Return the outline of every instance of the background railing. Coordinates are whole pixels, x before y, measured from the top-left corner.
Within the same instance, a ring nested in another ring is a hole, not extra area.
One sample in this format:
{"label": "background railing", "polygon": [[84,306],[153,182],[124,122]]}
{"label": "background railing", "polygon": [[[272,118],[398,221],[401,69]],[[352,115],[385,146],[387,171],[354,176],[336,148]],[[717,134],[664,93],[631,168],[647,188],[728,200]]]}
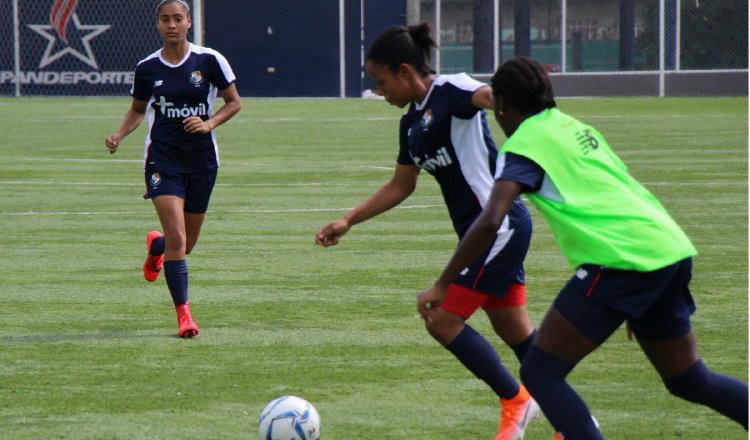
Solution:
{"label": "background railing", "polygon": [[[439,73],[467,72],[485,81],[502,62],[517,54],[537,58],[551,74],[559,96],[667,96],[748,95],[748,1],[742,0],[255,0],[246,3],[233,0],[191,0],[194,21],[190,40],[222,51],[235,69],[242,96],[358,96],[374,86],[363,73],[363,55],[376,36],[388,26],[426,21],[433,24],[439,44],[433,63]],[[155,0],[0,0],[0,95],[127,95],[136,62],[159,48],[162,42],[155,28]]]}

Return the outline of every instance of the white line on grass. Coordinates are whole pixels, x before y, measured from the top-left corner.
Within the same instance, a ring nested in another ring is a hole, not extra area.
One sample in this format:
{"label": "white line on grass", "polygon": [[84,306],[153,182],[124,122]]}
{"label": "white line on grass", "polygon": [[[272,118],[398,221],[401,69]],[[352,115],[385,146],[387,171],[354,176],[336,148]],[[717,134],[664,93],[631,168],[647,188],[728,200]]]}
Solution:
{"label": "white line on grass", "polygon": [[[98,163],[104,162],[111,163],[120,163],[124,162],[131,163],[143,163],[143,159],[123,159],[103,158],[99,159],[89,158],[64,158],[42,157],[22,157],[17,160],[38,161],[65,162]],[[93,148],[99,148],[97,147],[90,147]]]}
{"label": "white line on grass", "polygon": [[[26,211],[24,212],[0,213],[0,216],[43,216],[64,215],[95,216],[124,215],[143,215],[152,212],[148,211],[113,211],[109,212],[105,211],[84,211],[80,212],[66,211],[45,212],[33,211]],[[261,214],[292,213],[344,211],[349,211],[353,207],[343,207],[339,208],[279,209],[236,210],[227,211],[221,210],[210,211],[213,214]],[[393,209],[426,209],[442,207],[445,205],[439,204],[434,205],[414,205],[398,206]]]}
{"label": "white line on grass", "polygon": [[[0,185],[15,186],[40,186],[44,185],[55,186],[94,186],[123,187],[144,186],[143,182],[131,182],[121,183],[115,182],[49,181],[27,180],[0,180]],[[353,182],[288,182],[284,183],[274,182],[257,182],[253,183],[217,183],[216,187],[331,187],[349,187],[353,185]],[[703,182],[699,181],[681,182],[640,182],[646,186],[671,186],[675,187],[698,186],[727,186],[735,185],[739,187],[747,186],[748,182],[741,179],[728,179],[724,181],[717,181]],[[379,184],[383,182],[368,182],[370,183],[357,182],[356,185],[362,185]],[[739,173],[733,173],[725,176],[730,177],[734,176],[739,177],[744,176]]]}
{"label": "white line on grass", "polygon": [[[84,182],[44,181],[22,180],[10,180],[4,181],[0,180],[0,185],[7,185],[12,186],[17,185],[28,186],[32,185],[37,186],[47,185],[52,186],[98,186],[121,187],[131,187],[135,186],[140,187],[144,186],[144,182],[134,183],[102,182]],[[258,182],[256,183],[217,183],[216,187],[350,187],[356,183],[353,182],[289,182],[285,183],[267,182]],[[357,185],[366,185],[369,183],[356,182]],[[381,182],[372,182],[368,184],[383,183]]]}
{"label": "white line on grass", "polygon": [[[94,158],[61,158],[39,157],[21,157],[16,160],[19,161],[37,161],[60,162],[98,163],[143,163],[143,159],[132,159]],[[267,167],[273,165],[266,162],[259,161],[251,162],[246,162],[224,161],[221,167],[252,166]],[[356,168],[393,171],[394,166],[367,165],[360,165]],[[307,168],[321,168],[324,166],[311,166],[308,164]]]}

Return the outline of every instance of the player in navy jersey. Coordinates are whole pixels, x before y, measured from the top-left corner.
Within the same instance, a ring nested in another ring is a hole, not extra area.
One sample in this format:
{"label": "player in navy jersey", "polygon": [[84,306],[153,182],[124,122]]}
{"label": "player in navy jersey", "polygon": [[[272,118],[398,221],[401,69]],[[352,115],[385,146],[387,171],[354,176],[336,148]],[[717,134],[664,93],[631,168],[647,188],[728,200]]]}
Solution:
{"label": "player in navy jersey", "polygon": [[522,362],[521,378],[558,432],[556,438],[583,440],[603,438],[584,401],[565,380],[576,365],[608,339],[625,321],[667,388],[674,396],[710,407],[748,429],[748,383],[713,371],[702,362],[689,318],[696,308],[689,286],[695,249],[689,239],[654,196],[632,177],[598,131],[557,109],[551,82],[542,65],[530,58],[516,57],[503,64],[492,78],[496,119],[508,138],[501,148],[493,189],[483,211],[468,230],[438,280],[421,294],[420,313],[427,317],[436,311],[431,307],[450,295],[450,281],[492,241],[500,219],[512,208],[519,193],[526,193],[548,222],[558,245],[575,271],[549,308],[534,342]]}
{"label": "player in navy jersey", "polygon": [[[368,52],[366,70],[377,86],[377,92],[393,105],[407,109],[400,122],[400,148],[393,178],[366,200],[341,218],[322,227],[316,235],[316,242],[323,246],[333,246],[353,226],[392,208],[408,197],[416,187],[418,175],[422,169],[433,175],[439,184],[456,233],[461,237],[480,213],[493,184],[497,152],[485,118],[485,108],[492,109],[491,87],[464,75],[438,75],[425,64],[435,43],[430,35],[430,26],[424,24],[386,29],[376,40]],[[531,237],[530,214],[519,198],[497,230],[494,242],[452,282],[449,293],[438,309],[425,324],[428,332],[499,396],[502,407],[501,418],[496,440],[521,438],[528,422],[539,414],[538,406],[502,363],[492,345],[465,322],[480,306],[484,309],[496,332],[513,350],[520,362],[532,342],[535,332],[526,312],[523,262]]]}
{"label": "player in navy jersey", "polygon": [[[144,197],[152,200],[164,232],[152,231],[147,234],[147,256],[143,266],[144,277],[151,283],[157,279],[163,266],[167,283],[177,314],[180,337],[189,338],[198,334],[199,328],[191,316],[188,299],[188,270],[186,258],[197,242],[216,178],[219,161],[214,129],[229,119],[241,109],[240,98],[234,84],[235,76],[225,58],[214,50],[194,45],[187,40],[187,33],[192,24],[189,5],[184,0],[162,0],[156,8],[156,24],[164,42],[163,48],[147,57],[136,65],[134,84],[131,89],[132,103],[116,133],[107,137],[104,142],[112,155],[116,152],[123,138],[136,129],[146,115],[149,125],[144,154],[146,193]],[[212,109],[218,92],[225,103],[217,112]]]}

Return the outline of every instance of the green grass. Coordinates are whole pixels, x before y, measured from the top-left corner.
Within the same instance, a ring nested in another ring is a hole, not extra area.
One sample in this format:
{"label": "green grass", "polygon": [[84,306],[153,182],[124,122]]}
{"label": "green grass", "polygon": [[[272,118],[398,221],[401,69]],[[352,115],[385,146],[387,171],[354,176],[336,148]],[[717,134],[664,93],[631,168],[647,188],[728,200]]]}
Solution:
{"label": "green grass", "polygon": [[[390,177],[397,152],[397,126],[401,111],[376,100],[245,100],[243,111],[217,132],[223,164],[200,242],[189,260],[192,310],[203,330],[196,340],[177,339],[174,313],[164,280],[146,284],[141,275],[145,233],[159,225],[150,202],[144,201],[141,162],[145,124],[125,141],[117,155],[107,155],[102,138],[116,129],[129,103],[128,99],[5,99],[0,99],[0,120],[4,120],[0,175],[0,438],[17,439],[254,439],[258,413],[271,398],[297,393],[313,402],[321,414],[325,439],[488,439],[496,429],[498,405],[491,392],[427,335],[415,309],[415,295],[435,279],[457,243],[436,183],[425,173],[415,194],[401,207],[354,228],[336,248],[323,249],[312,244],[317,229],[369,195]],[[692,289],[699,308],[692,321],[707,366],[747,380],[748,324],[748,99],[703,99],[559,100],[561,108],[598,127],[637,176],[661,199],[698,246]],[[637,346],[621,331],[576,368],[569,380],[591,407],[609,439],[743,439],[748,433],[721,415],[670,396]],[[571,272],[553,242],[548,228],[533,209],[535,233],[527,262],[529,312],[536,325]],[[491,340],[513,372],[519,367],[510,349],[492,335],[488,321],[479,313],[470,322]],[[530,425],[526,439],[551,439],[553,429],[544,420]],[[493,121],[492,128],[499,142],[504,138]]]}

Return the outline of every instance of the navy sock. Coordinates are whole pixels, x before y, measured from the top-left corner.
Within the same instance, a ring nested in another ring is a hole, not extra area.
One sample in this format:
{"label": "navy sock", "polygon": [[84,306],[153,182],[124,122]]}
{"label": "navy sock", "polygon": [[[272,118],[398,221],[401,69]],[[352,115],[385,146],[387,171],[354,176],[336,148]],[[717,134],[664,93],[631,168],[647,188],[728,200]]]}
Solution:
{"label": "navy sock", "polygon": [[587,406],[576,392],[568,385],[565,378],[576,365],[555,357],[533,345],[528,351],[522,363],[521,372],[521,380],[538,403],[547,418],[557,430],[563,434],[565,438],[580,440],[597,439],[603,439],[602,435],[596,427]]}
{"label": "navy sock", "polygon": [[150,253],[153,256],[163,255],[165,248],[165,239],[163,235],[154,239],[151,244]]}
{"label": "navy sock", "polygon": [[518,383],[502,363],[500,358],[492,345],[472,328],[467,324],[455,339],[450,343],[446,347],[459,361],[477,377],[487,383],[500,398],[509,399],[515,396],[520,390]]}
{"label": "navy sock", "polygon": [[526,339],[519,343],[511,346],[510,347],[514,352],[519,362],[522,362],[527,352],[532,345],[537,332],[536,333],[536,329],[533,329],[530,335]]}
{"label": "navy sock", "polygon": [[188,268],[185,259],[181,260],[164,261],[164,273],[167,284],[174,303],[176,305],[183,304],[188,301]]}
{"label": "navy sock", "polygon": [[674,395],[689,401],[707,406],[739,423],[747,430],[748,426],[748,384],[738,379],[711,371],[699,360],[685,372],[674,378],[664,381],[666,387]]}

